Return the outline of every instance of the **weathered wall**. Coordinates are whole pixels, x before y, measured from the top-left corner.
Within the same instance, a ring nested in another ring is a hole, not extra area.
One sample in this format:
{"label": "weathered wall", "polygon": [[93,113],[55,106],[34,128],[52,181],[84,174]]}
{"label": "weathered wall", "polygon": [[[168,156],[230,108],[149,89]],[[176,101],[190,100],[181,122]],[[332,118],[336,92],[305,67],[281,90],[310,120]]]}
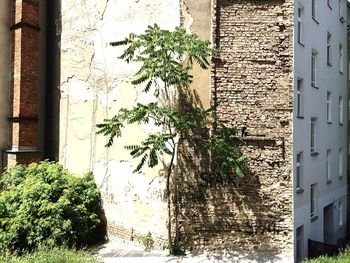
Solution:
{"label": "weathered wall", "polygon": [[[199,1],[189,0],[182,0],[180,9],[181,13],[181,26],[185,28],[188,33],[194,33],[198,35],[202,40],[210,40],[211,36],[211,16],[212,12],[211,5],[211,0],[203,0]],[[193,91],[194,96],[197,100],[197,103],[201,106],[205,108],[210,108],[210,71],[208,70],[202,69],[195,63],[192,72],[193,78],[193,83],[191,84],[191,88]]]}
{"label": "weathered wall", "polygon": [[293,240],[292,194],[292,131],[293,51],[293,1],[275,0],[264,1],[218,0],[213,7],[213,28],[212,35],[214,44],[221,50],[219,56],[214,58],[211,71],[212,106],[216,107],[220,120],[242,131],[245,143],[241,149],[248,158],[246,165],[246,178],[238,180],[235,176],[223,179],[212,171],[205,170],[205,165],[198,168],[198,163],[193,162],[196,158],[195,147],[191,148],[194,153],[186,152],[183,160],[187,166],[192,162],[192,169],[183,175],[181,184],[187,183],[187,188],[180,189],[180,222],[182,238],[194,248],[230,249],[252,251],[270,251],[277,254],[281,252],[291,253]]}
{"label": "weathered wall", "polygon": [[133,174],[133,170],[138,162],[130,157],[128,152],[122,146],[130,144],[138,144],[154,126],[130,126],[125,129],[123,137],[115,141],[114,145],[108,149],[104,147],[106,141],[105,137],[96,135],[96,124],[101,122],[105,118],[112,117],[121,107],[128,107],[138,102],[154,101],[152,96],[138,96],[141,89],[135,90],[129,82],[139,65],[127,64],[117,59],[124,47],[118,48],[109,46],[109,42],[123,39],[130,33],[142,33],[148,26],[157,23],[161,28],[172,29],[179,25],[179,2],[171,0],[160,1],[146,0],[72,0],[62,0],[61,68],[60,133],[59,160],[69,169],[74,172],[93,171],[102,193],[106,215],[111,233],[116,233],[132,239],[136,234],[146,234],[149,230],[154,236],[166,237],[166,204],[163,191],[165,186],[163,177],[158,177],[161,172],[162,166],[155,169],[145,169],[143,173]]}
{"label": "weathered wall", "polygon": [[[9,124],[8,126],[9,108],[9,93],[10,59],[10,36],[9,32],[10,22],[10,0],[4,0],[0,2],[0,47],[1,45],[0,54],[0,103],[1,107],[0,114],[0,149],[4,149],[8,148],[9,144],[9,136],[8,132]],[[2,157],[0,160],[0,171],[2,167]]]}

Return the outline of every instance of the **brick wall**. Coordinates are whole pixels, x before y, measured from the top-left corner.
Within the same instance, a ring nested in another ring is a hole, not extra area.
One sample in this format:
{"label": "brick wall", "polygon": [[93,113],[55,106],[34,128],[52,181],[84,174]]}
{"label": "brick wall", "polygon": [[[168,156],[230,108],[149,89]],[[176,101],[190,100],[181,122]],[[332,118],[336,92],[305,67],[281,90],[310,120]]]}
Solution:
{"label": "brick wall", "polygon": [[[237,127],[245,142],[241,149],[248,158],[246,165],[247,178],[238,179],[233,175],[223,179],[213,171],[206,171],[204,166],[198,163],[195,144],[188,143],[182,157],[181,182],[184,186],[180,190],[180,223],[181,237],[193,249],[201,248],[247,250],[280,252],[291,249],[293,240],[292,205],[292,113],[293,13],[293,1],[289,0],[244,1],[216,0],[213,7],[213,42],[221,51],[219,56],[213,59],[211,74],[212,106],[216,108],[220,120],[233,127]],[[184,167],[191,168],[184,171]]]}
{"label": "brick wall", "polygon": [[[11,11],[12,9],[12,23],[11,27],[12,37],[12,64],[11,103],[10,118],[9,116],[11,136],[11,148],[9,152],[7,163],[18,162],[27,163],[33,161],[39,161],[41,154],[37,152],[38,144],[38,100],[39,78],[39,0],[17,0],[12,2]],[[24,149],[26,152],[19,152]]]}

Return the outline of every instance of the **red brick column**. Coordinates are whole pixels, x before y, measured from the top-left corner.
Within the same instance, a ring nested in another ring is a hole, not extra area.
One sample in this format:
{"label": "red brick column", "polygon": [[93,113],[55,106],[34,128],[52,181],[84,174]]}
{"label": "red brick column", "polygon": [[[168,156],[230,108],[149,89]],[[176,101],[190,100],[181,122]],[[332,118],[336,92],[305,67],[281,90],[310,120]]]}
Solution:
{"label": "red brick column", "polygon": [[39,75],[39,7],[39,0],[14,0],[12,3],[12,25],[10,29],[12,33],[12,67],[11,100],[11,115],[9,118],[10,123],[11,145],[11,149],[7,151],[7,160],[8,164],[16,162],[21,163],[27,163],[42,160],[42,154],[38,149],[38,103]]}

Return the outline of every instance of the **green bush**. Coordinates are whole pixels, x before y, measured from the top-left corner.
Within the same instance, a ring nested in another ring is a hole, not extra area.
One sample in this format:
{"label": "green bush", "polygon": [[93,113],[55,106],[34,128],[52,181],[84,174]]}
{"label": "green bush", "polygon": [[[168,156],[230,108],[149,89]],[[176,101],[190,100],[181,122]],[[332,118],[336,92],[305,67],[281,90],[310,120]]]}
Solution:
{"label": "green bush", "polygon": [[20,165],[9,167],[0,180],[1,187],[0,196],[0,253],[17,251],[18,252],[32,251],[40,246],[51,247],[56,246],[79,247],[106,237],[102,210],[100,193],[96,186],[92,175],[88,174],[81,177],[72,176],[61,164],[46,161],[38,164],[33,163],[28,166]]}
{"label": "green bush", "polygon": [[103,262],[87,252],[82,251],[70,250],[63,248],[54,248],[50,250],[41,249],[31,254],[27,254],[21,257],[15,256],[0,256],[0,263],[101,263]]}
{"label": "green bush", "polygon": [[322,256],[318,258],[304,261],[302,262],[309,263],[349,263],[350,261],[350,247],[347,248],[341,252],[339,256],[335,257],[332,257]]}

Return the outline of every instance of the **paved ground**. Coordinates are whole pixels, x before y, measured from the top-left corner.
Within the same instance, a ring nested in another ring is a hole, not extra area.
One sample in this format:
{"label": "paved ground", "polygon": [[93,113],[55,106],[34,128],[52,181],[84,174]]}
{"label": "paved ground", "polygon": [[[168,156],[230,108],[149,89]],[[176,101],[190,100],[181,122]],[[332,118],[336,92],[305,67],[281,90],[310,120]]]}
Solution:
{"label": "paved ground", "polygon": [[231,262],[246,263],[250,263],[279,262],[283,263],[294,262],[285,255],[274,255],[258,254],[240,255],[236,253],[223,253],[217,254],[209,253],[205,253],[198,255],[187,255],[183,257],[179,257],[169,256],[166,251],[158,250],[154,250],[150,252],[145,252],[142,246],[132,243],[128,243],[124,241],[116,239],[113,239],[100,247],[98,253],[105,263],[182,263],[227,263]]}

